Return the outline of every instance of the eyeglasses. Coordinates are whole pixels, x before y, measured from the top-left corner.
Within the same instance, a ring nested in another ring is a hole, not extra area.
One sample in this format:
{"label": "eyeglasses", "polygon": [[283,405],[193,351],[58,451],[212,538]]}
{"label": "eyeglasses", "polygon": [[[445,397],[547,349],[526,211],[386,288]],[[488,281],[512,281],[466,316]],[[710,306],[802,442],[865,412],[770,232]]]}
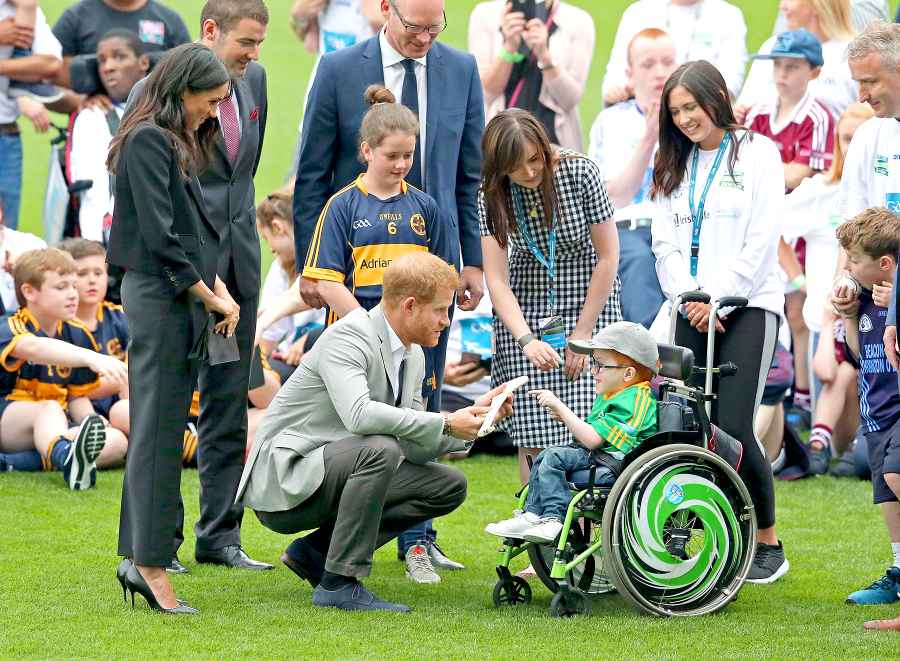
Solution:
{"label": "eyeglasses", "polygon": [[628,367],[627,365],[611,364],[603,364],[599,363],[596,359],[592,357],[591,360],[591,371],[593,375],[598,375],[601,369],[624,369]]}
{"label": "eyeglasses", "polygon": [[394,0],[389,0],[389,4],[400,21],[407,33],[417,35],[427,31],[430,36],[436,36],[446,29],[447,25],[446,12],[443,12],[443,24],[426,26],[409,23],[403,17],[399,11]]}

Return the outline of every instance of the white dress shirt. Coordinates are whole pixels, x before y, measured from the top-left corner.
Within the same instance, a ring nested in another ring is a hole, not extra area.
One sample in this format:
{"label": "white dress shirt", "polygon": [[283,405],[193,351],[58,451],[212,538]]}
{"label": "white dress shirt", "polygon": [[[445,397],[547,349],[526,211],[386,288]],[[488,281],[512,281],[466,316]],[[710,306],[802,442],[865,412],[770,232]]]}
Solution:
{"label": "white dress shirt", "polygon": [[385,315],[385,320],[388,332],[390,347],[393,363],[393,372],[390,376],[395,391],[395,395],[400,394],[396,392],[399,385],[399,378],[401,365],[408,352],[408,348],[404,344],[391,326],[387,317]]}
{"label": "white dress shirt", "polygon": [[[85,109],[78,113],[72,128],[70,160],[71,181],[92,181],[93,185],[82,194],[79,210],[79,224],[82,238],[102,242],[104,238],[103,229],[103,219],[106,214],[111,214],[113,209],[113,193],[110,189],[110,176],[106,166],[109,145],[112,139],[105,111],[95,107]],[[124,104],[115,104],[115,110],[121,119],[124,113]]]}
{"label": "white dress shirt", "polygon": [[[383,29],[379,35],[379,40],[381,52],[385,87],[392,92],[398,103],[402,98],[402,92],[405,75],[403,61],[407,58],[395,50],[386,39],[385,31]],[[415,67],[419,110],[418,117],[420,126],[418,139],[420,144],[421,168],[421,180],[424,186],[426,179],[425,175],[427,99],[427,53],[424,57],[414,59]]]}

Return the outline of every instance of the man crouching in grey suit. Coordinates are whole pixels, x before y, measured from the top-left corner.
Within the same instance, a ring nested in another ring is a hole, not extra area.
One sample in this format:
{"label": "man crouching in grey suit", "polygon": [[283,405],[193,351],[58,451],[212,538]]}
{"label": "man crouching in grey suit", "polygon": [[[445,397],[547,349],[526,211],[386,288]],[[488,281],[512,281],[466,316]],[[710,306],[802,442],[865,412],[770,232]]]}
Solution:
{"label": "man crouching in grey suit", "polygon": [[[448,415],[425,412],[420,389],[424,376],[423,346],[436,346],[441,333],[450,323],[447,314],[460,280],[454,268],[432,254],[419,252],[396,258],[384,273],[382,303],[369,312],[359,307],[326,330],[273,400],[259,429],[237,492],[237,500],[254,510],[263,525],[279,533],[290,534],[316,529],[288,546],[281,561],[314,587],[312,604],[349,610],[382,610],[409,612],[409,607],[379,600],[356,580],[370,574],[374,551],[413,525],[454,511],[466,497],[466,478],[459,470],[433,461],[444,453],[468,448],[476,436],[495,390],[488,393],[472,406]],[[513,406],[507,402],[499,417],[509,416]]]}

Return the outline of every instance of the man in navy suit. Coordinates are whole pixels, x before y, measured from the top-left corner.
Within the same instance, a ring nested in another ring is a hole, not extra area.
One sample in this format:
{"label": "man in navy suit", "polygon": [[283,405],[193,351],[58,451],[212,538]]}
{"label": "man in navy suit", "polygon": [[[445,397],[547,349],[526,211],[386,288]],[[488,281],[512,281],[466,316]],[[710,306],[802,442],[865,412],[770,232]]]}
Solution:
{"label": "man in navy suit", "polygon": [[[480,180],[481,158],[480,141],[484,126],[484,108],[481,82],[473,56],[437,43],[438,34],[446,27],[445,0],[380,0],[386,24],[376,37],[320,58],[305,110],[294,200],[295,238],[298,264],[305,261],[311,236],[321,211],[332,194],[356,178],[364,168],[358,157],[358,133],[363,115],[369,109],[362,95],[369,85],[382,84],[419,115],[420,134],[409,182],[431,195],[438,203],[447,231],[459,239],[452,242],[452,259],[458,267],[462,258],[461,281],[456,300],[462,310],[474,310],[483,295],[483,277],[476,195]],[[434,544],[434,532],[430,525],[399,536],[400,550],[407,560],[408,576],[421,583],[439,580],[428,563],[422,562],[418,541],[426,542],[427,557],[440,567],[460,569],[461,565],[448,560]],[[316,280],[301,280],[301,296],[315,308],[325,304],[316,291]],[[429,402],[429,410],[439,409],[442,372],[434,375],[435,394]],[[445,335],[440,345],[446,348]]]}

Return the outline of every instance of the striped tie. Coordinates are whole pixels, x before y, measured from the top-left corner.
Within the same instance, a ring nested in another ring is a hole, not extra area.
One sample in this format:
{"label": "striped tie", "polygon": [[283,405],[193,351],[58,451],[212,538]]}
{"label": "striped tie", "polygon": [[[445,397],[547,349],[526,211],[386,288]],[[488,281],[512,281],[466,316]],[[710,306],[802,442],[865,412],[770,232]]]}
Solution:
{"label": "striped tie", "polygon": [[224,100],[219,106],[219,119],[229,161],[233,164],[237,156],[240,145],[240,134],[237,115],[234,104],[230,98]]}

